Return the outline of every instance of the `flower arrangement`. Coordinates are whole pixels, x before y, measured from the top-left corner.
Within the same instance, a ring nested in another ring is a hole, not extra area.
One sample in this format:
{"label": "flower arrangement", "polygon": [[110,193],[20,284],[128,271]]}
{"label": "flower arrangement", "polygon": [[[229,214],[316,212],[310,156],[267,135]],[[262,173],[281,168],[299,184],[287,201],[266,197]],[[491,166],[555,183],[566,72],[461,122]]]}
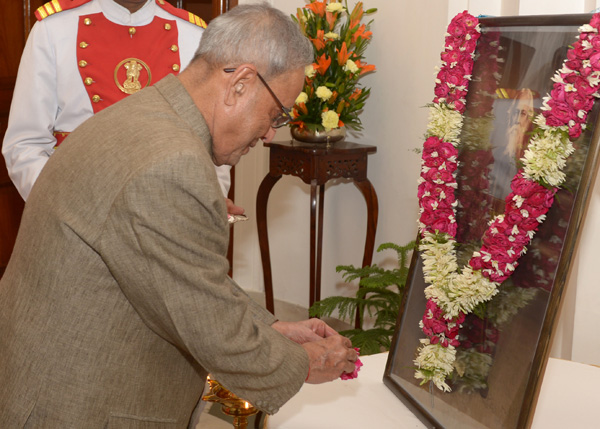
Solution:
{"label": "flower arrangement", "polygon": [[600,90],[600,14],[595,14],[590,23],[579,28],[579,38],[568,51],[567,59],[553,77],[553,91],[544,98],[542,112],[534,121],[536,128],[521,161],[523,165],[511,182],[512,191],[505,199],[505,213],[493,218],[483,236],[481,249],[474,252],[467,265],[459,271],[456,253],[456,200],[455,196],[458,147],[470,77],[473,66],[473,58],[480,32],[478,19],[464,12],[453,18],[448,28],[440,71],[436,80],[435,95],[422,156],[422,167],[418,193],[420,208],[419,228],[425,281],[431,284],[424,290],[428,303],[420,325],[425,335],[417,352],[415,377],[424,383],[433,382],[440,390],[451,391],[445,379],[455,370],[456,348],[460,343],[458,331],[466,316],[480,304],[489,300],[496,294],[501,283],[510,277],[553,202],[555,193],[565,179],[563,171],[568,157],[574,150],[570,140],[578,137],[585,128],[586,119]]}
{"label": "flower arrangement", "polygon": [[336,0],[312,0],[304,8],[298,8],[297,15],[292,17],[298,24],[305,35],[312,41],[314,48],[314,63],[305,68],[305,82],[303,90],[297,98],[293,111],[294,120],[292,124],[302,130],[307,129],[311,131],[328,131],[344,126],[357,130],[363,128],[358,116],[363,107],[371,89],[359,87],[358,81],[364,74],[375,70],[375,66],[364,63],[364,53],[373,33],[369,29],[372,21],[366,24],[360,24],[364,16],[373,13],[376,9],[363,10],[363,3],[358,1],[352,11],[348,12],[347,1],[343,4]]}

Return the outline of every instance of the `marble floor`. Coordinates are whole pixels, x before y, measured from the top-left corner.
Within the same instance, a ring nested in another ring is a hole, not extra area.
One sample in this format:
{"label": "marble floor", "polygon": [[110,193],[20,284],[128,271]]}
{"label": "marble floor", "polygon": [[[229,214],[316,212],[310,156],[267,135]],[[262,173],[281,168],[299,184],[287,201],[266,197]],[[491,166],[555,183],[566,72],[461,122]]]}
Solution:
{"label": "marble floor", "polygon": [[[297,305],[281,301],[275,300],[275,314],[277,318],[283,321],[296,321],[308,318],[308,313],[307,308]],[[216,411],[211,409],[212,404],[207,404],[203,412],[195,429],[232,429],[232,424],[223,419],[218,417],[220,414],[220,410]],[[323,319],[336,330],[348,329],[352,327],[345,323],[335,319]],[[260,293],[250,292],[249,295],[259,303],[264,304],[264,295]],[[218,409],[219,405],[213,405]]]}

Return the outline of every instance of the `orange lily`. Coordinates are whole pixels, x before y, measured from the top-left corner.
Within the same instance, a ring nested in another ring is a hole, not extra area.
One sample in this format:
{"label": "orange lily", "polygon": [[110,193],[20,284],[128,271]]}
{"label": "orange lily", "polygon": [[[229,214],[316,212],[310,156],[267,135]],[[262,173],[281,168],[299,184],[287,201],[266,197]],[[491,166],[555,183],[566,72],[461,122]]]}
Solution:
{"label": "orange lily", "polygon": [[328,23],[329,27],[330,32],[331,31],[334,29],[335,23],[337,19],[337,12],[334,16],[334,14],[330,12],[326,12],[326,19]]}
{"label": "orange lily", "polygon": [[343,65],[341,66],[345,65],[350,56],[350,55],[347,50],[346,42],[343,42],[341,48],[338,52],[337,56],[338,62],[338,64]]}
{"label": "orange lily", "polygon": [[310,39],[317,50],[321,50],[325,48],[324,34],[324,30],[317,30],[317,38],[310,38]]}
{"label": "orange lily", "polygon": [[316,2],[310,3],[305,6],[305,7],[309,9],[315,14],[319,16],[324,16],[326,10],[326,6],[324,2],[320,2],[318,1]]}
{"label": "orange lily", "polygon": [[[297,106],[299,111],[303,114],[308,114],[308,111],[306,106],[305,103],[298,103]],[[297,116],[299,116],[298,114]]]}
{"label": "orange lily", "polygon": [[360,70],[360,75],[361,75],[368,72],[375,71],[376,69],[375,65],[362,64],[360,60],[358,60],[355,62],[358,67]]}
{"label": "orange lily", "polygon": [[357,88],[348,98],[350,100],[354,100],[358,99],[358,98],[362,92],[362,90],[361,88]]}
{"label": "orange lily", "polygon": [[338,95],[339,95],[337,91],[335,90],[334,90],[331,97],[330,98],[328,102],[330,102],[332,104],[334,103]]}
{"label": "orange lily", "polygon": [[356,27],[362,18],[363,14],[363,6],[362,2],[358,2],[355,6],[349,17],[350,21],[350,24],[349,29],[352,29]]}
{"label": "orange lily", "polygon": [[361,37],[365,39],[370,39],[372,32],[370,31],[366,31],[365,32],[366,28],[365,24],[362,24],[353,35],[352,38],[352,43],[355,43],[358,38]]}
{"label": "orange lily", "polygon": [[331,63],[331,58],[328,58],[326,54],[322,54],[317,60],[316,64],[313,63],[313,67],[322,75],[324,75]]}

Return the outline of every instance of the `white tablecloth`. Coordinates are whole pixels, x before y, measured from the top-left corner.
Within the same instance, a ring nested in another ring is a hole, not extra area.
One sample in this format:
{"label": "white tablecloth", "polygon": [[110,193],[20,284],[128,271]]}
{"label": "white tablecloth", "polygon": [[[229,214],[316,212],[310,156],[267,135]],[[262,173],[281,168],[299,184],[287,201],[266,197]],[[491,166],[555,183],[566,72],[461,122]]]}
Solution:
{"label": "white tablecloth", "polygon": [[[361,357],[363,365],[357,379],[345,381],[341,380],[319,385],[305,384],[297,395],[282,407],[278,413],[268,418],[267,429],[408,429],[426,427],[403,404],[382,381],[388,353]],[[549,359],[531,429],[600,428],[600,397],[596,390],[600,382],[600,368],[573,362],[556,359]]]}

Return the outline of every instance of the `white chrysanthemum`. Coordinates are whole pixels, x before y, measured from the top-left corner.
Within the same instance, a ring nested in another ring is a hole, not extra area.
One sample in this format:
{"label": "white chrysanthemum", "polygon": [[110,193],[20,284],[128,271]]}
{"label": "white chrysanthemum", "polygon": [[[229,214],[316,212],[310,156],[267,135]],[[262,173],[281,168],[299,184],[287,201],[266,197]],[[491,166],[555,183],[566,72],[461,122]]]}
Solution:
{"label": "white chrysanthemum", "polygon": [[322,124],[326,131],[329,131],[338,127],[339,121],[339,115],[334,111],[329,110],[329,111],[324,112],[321,114],[322,120]]}
{"label": "white chrysanthemum", "polygon": [[333,3],[329,3],[326,7],[326,11],[332,13],[343,11],[345,10],[345,9],[341,3],[335,2],[331,2]]}
{"label": "white chrysanthemum", "polygon": [[462,115],[458,112],[449,108],[442,104],[435,104],[430,107],[429,114],[429,122],[427,131],[429,135],[436,136],[447,142],[458,143],[458,139],[461,130],[463,119]]}
{"label": "white chrysanthemum", "polygon": [[339,39],[340,35],[334,32],[327,32],[329,33],[325,33],[323,37],[326,39],[335,40]]}
{"label": "white chrysanthemum", "polygon": [[333,94],[333,93],[330,89],[325,86],[319,86],[316,90],[316,96],[325,102],[329,100]]}
{"label": "white chrysanthemum", "polygon": [[353,73],[355,73],[359,71],[359,69],[355,62],[353,60],[349,59],[348,59],[345,64],[343,68],[346,71]]}
{"label": "white chrysanthemum", "polygon": [[315,76],[316,72],[316,71],[312,64],[305,66],[305,68],[304,72],[305,76],[309,78],[313,78]]}
{"label": "white chrysanthemum", "polygon": [[303,92],[301,92],[298,96],[295,101],[295,105],[296,104],[306,103],[308,101],[308,97],[307,93]]}

